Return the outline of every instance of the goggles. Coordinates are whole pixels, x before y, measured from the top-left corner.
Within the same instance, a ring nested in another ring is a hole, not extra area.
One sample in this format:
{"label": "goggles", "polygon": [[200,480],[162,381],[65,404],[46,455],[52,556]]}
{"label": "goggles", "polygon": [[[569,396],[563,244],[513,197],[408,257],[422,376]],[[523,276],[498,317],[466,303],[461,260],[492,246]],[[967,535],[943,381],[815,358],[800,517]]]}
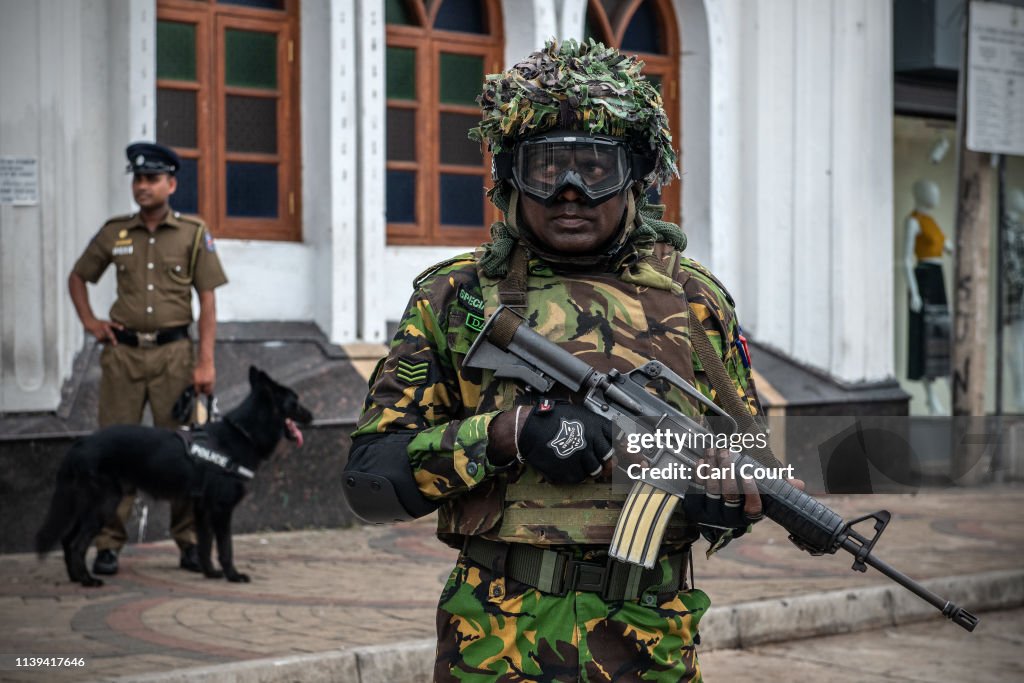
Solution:
{"label": "goggles", "polygon": [[518,143],[511,155],[505,154],[495,161],[495,172],[498,178],[511,178],[520,192],[545,205],[553,205],[565,190],[571,188],[581,195],[590,206],[598,205],[616,195],[637,179],[637,172],[642,172],[649,164],[639,163],[623,139],[608,136],[590,135],[577,132],[562,132],[536,136]]}

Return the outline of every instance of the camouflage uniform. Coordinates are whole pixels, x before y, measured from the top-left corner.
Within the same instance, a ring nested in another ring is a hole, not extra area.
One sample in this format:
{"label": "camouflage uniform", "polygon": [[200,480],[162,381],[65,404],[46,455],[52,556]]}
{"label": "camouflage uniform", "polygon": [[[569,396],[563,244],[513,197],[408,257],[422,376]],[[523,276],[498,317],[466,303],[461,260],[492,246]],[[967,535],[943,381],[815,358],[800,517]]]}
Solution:
{"label": "camouflage uniform", "polygon": [[[489,195],[507,219],[492,226],[492,241],[484,249],[442,262],[419,277],[387,357],[377,366],[353,441],[353,454],[388,439],[406,453],[420,493],[438,502],[438,537],[451,546],[463,549],[470,538],[564,550],[581,560],[603,559],[625,498],[606,481],[589,479],[577,485],[551,485],[530,464],[496,467],[487,459],[488,428],[498,413],[539,400],[515,383],[495,380],[492,372],[463,367],[461,362],[486,321],[504,300],[501,289],[512,250],[524,249],[525,317],[531,327],[600,371],[627,371],[649,360],[658,359],[713,400],[716,396],[689,341],[688,316],[697,314],[752,415],[760,410],[729,293],[701,265],[681,255],[685,240],[677,226],[661,222],[660,207],[646,206],[640,184],[629,190],[629,206],[615,256],[583,269],[578,258],[566,263],[532,244],[515,221],[517,194],[501,182]],[[564,595],[544,592],[462,554],[442,593],[437,618],[438,640],[435,681],[700,680],[695,650],[698,623],[710,604],[704,592],[688,588],[668,559],[699,537],[696,528],[676,512],[665,535],[658,575],[635,600],[606,600],[598,593],[570,590]],[[500,138],[562,124],[575,111],[583,112],[575,124],[621,136],[622,120],[599,109],[571,110],[545,99],[556,81],[582,88],[577,99],[597,96],[644,123],[661,155],[652,177],[660,183],[676,173],[658,93],[641,80],[638,65],[599,45],[579,46],[569,41],[560,49],[552,43],[510,71],[508,78],[489,77],[482,100],[486,118],[470,137],[487,140],[493,153]],[[653,387],[663,398],[691,416],[702,412],[674,387]],[[604,79],[572,81],[581,69],[604,71]]]}
{"label": "camouflage uniform", "polygon": [[[607,546],[624,499],[607,484],[586,482],[586,496],[572,496],[565,487],[546,484],[531,467],[499,473],[486,459],[488,425],[498,412],[526,399],[517,387],[460,365],[486,317],[497,308],[497,281],[479,272],[475,255],[467,254],[443,263],[419,278],[389,354],[375,372],[365,410],[354,435],[415,433],[406,450],[422,494],[441,501],[437,535],[450,545],[460,548],[466,535],[546,546]],[[669,680],[684,680],[696,672],[692,636],[709,600],[699,591],[658,593],[656,609],[632,603],[604,604],[597,595],[579,592],[562,599],[508,583],[463,559],[447,582],[439,615],[439,671],[456,660],[502,674],[524,671],[553,673],[530,658],[544,648],[570,655],[570,667],[550,680],[604,679],[616,667],[594,660],[596,649],[623,665],[638,661],[636,652],[606,647],[590,648],[584,635],[620,628],[618,639],[636,639],[636,650],[646,653]],[[538,331],[602,371],[630,369],[648,359],[660,359],[714,400],[714,394],[688,341],[687,314],[698,315],[752,413],[759,412],[755,387],[738,346],[738,328],[729,294],[701,266],[660,243],[640,260],[658,274],[678,270],[672,280],[685,286],[685,293],[626,282],[619,273],[560,273],[535,258],[529,265],[527,320]],[[695,530],[677,513],[665,545],[682,548],[696,537]],[[656,636],[625,626],[638,623],[621,610],[642,612]],[[674,389],[662,397],[692,415],[698,411]],[[562,620],[586,614],[596,622],[576,630]],[[635,265],[621,270],[641,278],[645,268]],[[482,622],[466,609],[472,605],[488,618]],[[528,634],[540,622],[542,636]],[[444,649],[457,643],[460,656]],[[506,680],[532,680],[526,673]],[[525,624],[518,623],[524,613],[532,615]]]}

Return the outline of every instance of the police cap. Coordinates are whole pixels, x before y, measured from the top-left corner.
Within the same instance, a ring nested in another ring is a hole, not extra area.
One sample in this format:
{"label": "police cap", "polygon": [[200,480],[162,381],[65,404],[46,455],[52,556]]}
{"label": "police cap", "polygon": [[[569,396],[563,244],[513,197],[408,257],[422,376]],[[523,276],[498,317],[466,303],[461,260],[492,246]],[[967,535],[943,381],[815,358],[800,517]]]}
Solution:
{"label": "police cap", "polygon": [[127,147],[126,152],[128,163],[127,172],[131,173],[148,175],[165,173],[174,176],[181,165],[180,158],[173,150],[160,144],[144,142],[136,142]]}

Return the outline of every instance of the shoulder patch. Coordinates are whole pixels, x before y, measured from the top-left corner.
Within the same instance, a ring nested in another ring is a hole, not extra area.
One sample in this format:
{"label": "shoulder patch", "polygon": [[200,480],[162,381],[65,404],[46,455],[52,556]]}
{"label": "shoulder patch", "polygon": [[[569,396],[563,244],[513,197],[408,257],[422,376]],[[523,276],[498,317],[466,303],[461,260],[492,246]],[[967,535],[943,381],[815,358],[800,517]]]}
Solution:
{"label": "shoulder patch", "polygon": [[423,384],[428,380],[430,362],[426,360],[418,361],[402,357],[398,361],[395,373],[397,379],[407,385],[416,385]]}
{"label": "shoulder patch", "polygon": [[464,284],[459,284],[457,292],[457,297],[460,304],[469,311],[478,315],[483,315],[485,306],[484,300],[479,296],[469,291]]}
{"label": "shoulder patch", "polygon": [[428,279],[443,269],[463,262],[467,264],[476,263],[472,253],[467,252],[453,257],[435,264],[422,271],[413,281],[413,287],[418,288]]}
{"label": "shoulder patch", "polygon": [[722,293],[730,306],[735,307],[734,299],[726,288],[706,267],[694,260],[684,256],[680,258],[680,269],[689,271],[697,274],[711,281]]}

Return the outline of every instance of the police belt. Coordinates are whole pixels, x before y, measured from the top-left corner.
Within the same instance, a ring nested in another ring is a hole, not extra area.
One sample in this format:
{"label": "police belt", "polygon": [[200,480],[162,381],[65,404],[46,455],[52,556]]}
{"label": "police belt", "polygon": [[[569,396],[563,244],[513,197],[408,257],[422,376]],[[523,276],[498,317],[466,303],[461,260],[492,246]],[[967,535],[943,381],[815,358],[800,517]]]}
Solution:
{"label": "police belt", "polygon": [[148,347],[159,346],[189,337],[189,325],[184,325],[179,327],[167,328],[151,332],[139,332],[127,329],[121,330],[114,328],[114,336],[120,344],[136,347]]}
{"label": "police belt", "polygon": [[504,556],[504,577],[531,586],[545,593],[564,596],[573,591],[599,593],[604,600],[613,601],[624,600],[633,601],[653,588],[657,592],[686,590],[685,573],[689,555],[688,548],[669,553],[667,557],[672,574],[667,580],[662,580],[661,561],[650,570],[640,566],[621,562],[609,557],[604,560],[587,561],[576,559],[571,551],[548,549],[523,543],[504,543],[473,536],[467,537],[462,554],[471,561],[494,571]]}

